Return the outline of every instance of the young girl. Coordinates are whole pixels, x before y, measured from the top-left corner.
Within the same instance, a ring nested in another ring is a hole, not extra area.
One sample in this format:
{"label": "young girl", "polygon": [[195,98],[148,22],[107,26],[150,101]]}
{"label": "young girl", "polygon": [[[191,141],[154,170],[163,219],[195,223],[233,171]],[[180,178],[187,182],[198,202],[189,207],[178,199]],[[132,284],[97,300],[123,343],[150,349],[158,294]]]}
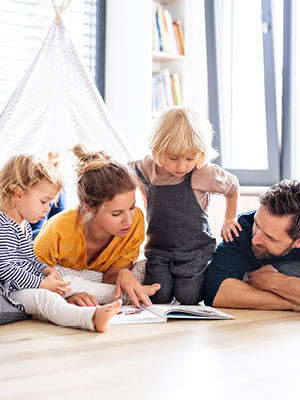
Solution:
{"label": "young girl", "polygon": [[215,240],[212,236],[208,221],[207,211],[212,193],[222,193],[226,199],[226,212],[221,234],[226,241],[233,240],[231,230],[237,236],[241,228],[237,221],[238,181],[236,177],[225,171],[218,166],[209,162],[217,154],[212,148],[212,126],[206,118],[197,114],[192,108],[184,106],[176,106],[165,111],[156,124],[149,139],[152,156],[147,156],[135,163],[135,171],[145,186],[148,228],[147,233],[148,240],[145,253],[147,259],[145,284],[156,282],[161,283],[161,290],[151,297],[153,303],[163,303],[170,302],[174,296],[181,304],[197,304],[201,299],[201,293],[206,269],[209,262],[212,258],[215,246]]}
{"label": "young girl", "polygon": [[107,329],[111,317],[117,313],[122,303],[121,299],[109,305],[86,308],[81,308],[67,303],[62,297],[71,289],[67,287],[73,282],[64,282],[58,274],[56,268],[52,269],[37,259],[33,252],[32,233],[29,222],[34,223],[45,217],[46,213],[50,210],[49,206],[52,200],[57,197],[63,186],[63,178],[54,166],[38,157],[30,155],[19,155],[11,158],[0,172],[0,293],[6,299],[25,313],[43,317],[59,325],[75,327],[103,332]]}
{"label": "young girl", "polygon": [[[75,165],[77,176],[77,192],[79,200],[79,206],[59,213],[46,222],[36,239],[34,243],[34,250],[39,260],[52,267],[58,264],[59,274],[69,281],[73,277],[73,287],[69,294],[68,302],[82,306],[90,306],[98,303],[102,304],[110,302],[114,299],[121,298],[125,302],[131,299],[136,306],[140,307],[139,300],[143,301],[147,305],[152,305],[149,296],[154,294],[160,286],[155,284],[150,287],[142,286],[131,271],[132,267],[139,254],[139,247],[144,239],[144,217],[142,211],[135,206],[135,192],[138,181],[135,174],[130,168],[115,161],[103,151],[88,151],[81,143],[73,147],[73,152],[77,159]],[[85,293],[74,293],[75,283],[79,285]]]}

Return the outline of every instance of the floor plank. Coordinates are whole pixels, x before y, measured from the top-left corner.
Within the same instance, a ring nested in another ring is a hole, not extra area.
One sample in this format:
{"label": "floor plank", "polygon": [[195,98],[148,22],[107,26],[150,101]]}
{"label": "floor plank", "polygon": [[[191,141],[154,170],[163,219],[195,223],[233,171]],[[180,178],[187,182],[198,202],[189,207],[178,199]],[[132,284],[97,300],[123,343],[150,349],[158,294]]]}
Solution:
{"label": "floor plank", "polygon": [[236,316],[237,320],[199,321],[178,320],[165,323],[110,326],[106,333],[101,334],[55,326],[51,323],[34,320],[28,320],[0,327],[0,399],[10,400],[15,399],[86,399],[121,400],[200,399],[299,399],[298,380],[298,369],[300,354],[300,314],[291,312],[240,310],[222,310]]}

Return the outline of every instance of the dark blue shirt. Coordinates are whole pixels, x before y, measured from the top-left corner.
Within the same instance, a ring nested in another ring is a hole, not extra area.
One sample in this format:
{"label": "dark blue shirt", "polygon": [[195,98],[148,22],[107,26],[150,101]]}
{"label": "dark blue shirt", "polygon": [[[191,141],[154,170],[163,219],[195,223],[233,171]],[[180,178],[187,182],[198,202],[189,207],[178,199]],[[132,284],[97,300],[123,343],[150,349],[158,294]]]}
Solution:
{"label": "dark blue shirt", "polygon": [[242,230],[239,237],[234,237],[234,242],[226,242],[223,240],[218,246],[214,254],[214,257],[207,270],[203,291],[203,299],[206,305],[211,306],[222,282],[226,279],[231,278],[242,280],[244,275],[248,271],[253,271],[258,269],[263,265],[279,263],[289,261],[300,261],[300,249],[294,249],[286,255],[282,257],[275,257],[259,259],[256,258],[252,250],[252,229],[254,221],[254,216],[256,211],[244,212],[239,217],[239,222],[242,228]]}

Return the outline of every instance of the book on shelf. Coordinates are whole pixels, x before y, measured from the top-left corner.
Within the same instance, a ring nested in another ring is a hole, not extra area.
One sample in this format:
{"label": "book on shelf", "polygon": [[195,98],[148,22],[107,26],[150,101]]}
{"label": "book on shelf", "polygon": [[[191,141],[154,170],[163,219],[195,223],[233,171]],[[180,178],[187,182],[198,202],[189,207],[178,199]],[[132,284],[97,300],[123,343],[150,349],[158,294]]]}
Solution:
{"label": "book on shelf", "polygon": [[152,47],[153,51],[161,51],[160,43],[161,43],[160,33],[159,28],[157,24],[157,16],[156,18],[157,12],[157,2],[155,1],[153,1],[153,16],[152,20],[153,24],[152,31]]}
{"label": "book on shelf", "polygon": [[181,89],[180,78],[178,73],[174,73],[172,77],[173,89],[175,100],[175,105],[181,105],[183,104],[182,99]]}
{"label": "book on shelf", "polygon": [[125,324],[148,323],[160,323],[167,322],[168,319],[180,319],[203,320],[224,320],[235,319],[235,317],[212,307],[201,305],[188,306],[184,305],[162,304],[155,305],[149,306],[142,305],[140,309],[135,306],[122,306],[118,314],[112,317],[109,324]]}
{"label": "book on shelf", "polygon": [[173,22],[173,23],[175,34],[175,35],[177,39],[180,50],[180,54],[184,55],[185,54],[184,43],[184,38],[183,29],[182,25],[181,20],[177,20]]}
{"label": "book on shelf", "polygon": [[163,111],[164,110],[168,108],[167,95],[165,85],[164,76],[161,74],[156,74],[152,76],[152,94],[153,102],[152,100],[153,107],[152,111],[157,112]]}
{"label": "book on shelf", "polygon": [[169,11],[165,9],[163,9],[157,1],[153,1],[153,34],[152,47],[153,51],[160,51],[172,54],[182,54],[182,45],[179,38],[179,33],[175,31],[178,30],[178,26],[174,25],[172,17]]}
{"label": "book on shelf", "polygon": [[174,105],[172,91],[173,91],[171,83],[171,79],[170,72],[168,68],[166,68],[152,74],[155,78],[155,75],[159,75],[161,78],[162,82],[164,86],[165,96],[167,107],[171,107]]}
{"label": "book on shelf", "polygon": [[168,39],[167,34],[163,12],[162,8],[159,6],[158,5],[157,12],[157,20],[159,29],[161,36],[161,46],[162,51],[169,53]]}
{"label": "book on shelf", "polygon": [[176,40],[173,22],[171,15],[168,10],[164,10],[164,13],[168,35],[170,40],[171,50],[170,52],[174,54],[180,54],[180,50],[178,47],[177,41]]}
{"label": "book on shelf", "polygon": [[174,73],[172,77],[168,68],[152,73],[152,112],[161,112],[175,105],[182,105],[182,98],[181,91],[179,73]]}

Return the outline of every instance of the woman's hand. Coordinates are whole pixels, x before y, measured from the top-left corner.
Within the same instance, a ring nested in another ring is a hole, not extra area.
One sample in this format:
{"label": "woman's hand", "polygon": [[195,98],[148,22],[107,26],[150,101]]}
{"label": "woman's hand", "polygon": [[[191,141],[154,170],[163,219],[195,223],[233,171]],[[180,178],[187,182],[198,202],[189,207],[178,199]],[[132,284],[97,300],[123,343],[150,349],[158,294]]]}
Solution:
{"label": "woman's hand", "polygon": [[43,278],[39,287],[40,288],[46,289],[52,291],[61,295],[62,296],[63,296],[72,289],[66,287],[71,284],[69,283],[71,282],[65,282],[57,273],[58,269],[56,267],[51,270],[51,271],[44,280]]}
{"label": "woman's hand", "polygon": [[144,288],[138,281],[131,271],[125,268],[119,269],[118,275],[116,281],[116,291],[114,299],[118,299],[121,295],[122,291],[126,291],[130,297],[133,303],[136,307],[140,308],[140,300],[147,306],[153,305],[149,298]]}
{"label": "woman's hand", "polygon": [[82,307],[95,307],[99,305],[97,301],[94,296],[90,295],[91,294],[84,292],[80,292],[82,293],[77,293],[67,298],[66,301],[70,304],[76,305]]}
{"label": "woman's hand", "polygon": [[114,284],[116,285],[116,291],[114,299],[118,299],[121,295],[122,291],[126,291],[130,297],[132,301],[136,307],[140,308],[140,304],[139,301],[141,301],[148,306],[153,305],[149,298],[147,291],[149,292],[149,295],[153,295],[160,287],[158,284],[157,288],[155,285],[150,286],[142,286],[135,277],[130,270],[132,267],[132,262],[126,266],[121,268],[114,267],[110,267],[104,274],[103,283]]}

